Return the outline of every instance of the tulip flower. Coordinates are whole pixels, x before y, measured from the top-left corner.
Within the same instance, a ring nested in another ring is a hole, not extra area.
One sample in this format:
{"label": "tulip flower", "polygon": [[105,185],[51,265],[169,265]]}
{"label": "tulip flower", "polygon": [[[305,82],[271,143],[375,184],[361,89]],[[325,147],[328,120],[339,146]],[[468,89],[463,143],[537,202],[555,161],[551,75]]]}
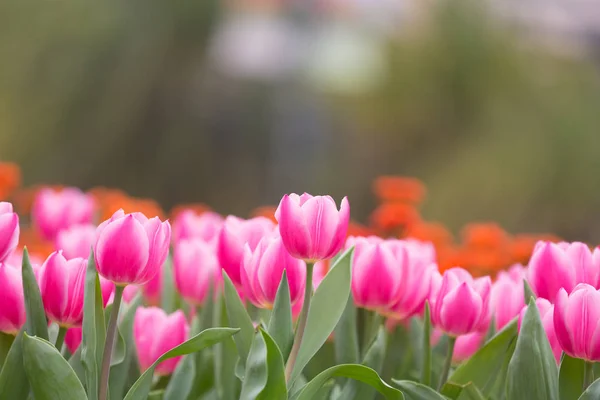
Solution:
{"label": "tulip flower", "polygon": [[216,241],[224,221],[222,216],[213,212],[205,212],[198,216],[193,210],[187,210],[182,212],[177,216],[173,225],[173,239],[175,243],[179,242],[180,240],[197,238],[207,242],[211,242]]}
{"label": "tulip flower", "polygon": [[[141,370],[144,371],[150,367],[161,355],[184,342],[188,336],[189,328],[184,313],[180,310],[168,315],[162,309],[154,307],[141,307],[137,309],[134,319],[133,333],[134,341]],[[155,373],[161,376],[170,375],[175,369],[182,357],[176,357],[162,362],[155,368]]]}
{"label": "tulip flower", "polygon": [[344,244],[349,222],[350,210],[347,198],[342,199],[339,212],[334,200],[329,196],[314,196],[304,193],[301,197],[296,194],[284,195],[277,209],[275,216],[279,224],[279,228],[284,244],[291,255],[297,258],[313,263],[317,261],[330,258],[337,254]]}
{"label": "tulip flower", "polygon": [[524,298],[524,287],[523,278],[525,273],[522,266],[516,265],[507,272],[502,271],[498,273],[496,281],[493,283],[491,291],[491,307],[494,317],[496,330],[500,330],[519,314],[525,305]]}
{"label": "tulip flower", "polygon": [[465,335],[462,335],[457,337],[453,354],[453,362],[457,364],[471,357],[481,346],[484,342],[485,337],[487,333],[483,332],[476,331]]}
{"label": "tulip flower", "polygon": [[19,226],[19,218],[17,214],[13,212],[12,204],[7,202],[0,202],[0,262],[4,262],[13,252],[18,245],[20,229]]}
{"label": "tulip flower", "polygon": [[358,243],[362,243],[366,242],[372,244],[376,244],[380,243],[384,241],[384,239],[378,236],[375,236],[372,235],[368,236],[364,236],[366,237],[358,236],[348,236],[345,242],[344,247],[346,250],[352,247],[357,245]]}
{"label": "tulip flower", "polygon": [[[550,303],[547,299],[542,298],[538,298],[535,302],[539,312],[543,327],[545,332],[557,364],[559,364],[561,359],[562,351],[560,343],[559,343],[555,329],[555,306]],[[522,321],[527,310],[528,306],[527,305],[520,311],[518,322],[518,329],[520,330]]]}
{"label": "tulip flower", "polygon": [[140,286],[144,298],[147,304],[153,306],[160,306],[161,297],[162,291],[163,276],[163,272],[164,264],[155,276],[151,280],[144,284]]}
{"label": "tulip flower", "polygon": [[178,291],[184,299],[195,306],[199,306],[203,304],[210,290],[211,285],[215,287],[220,278],[220,267],[213,247],[207,243],[197,238],[195,239],[184,239],[178,242],[175,249],[173,261],[174,261],[174,277],[175,285]]}
{"label": "tulip flower", "polygon": [[71,354],[74,354],[80,345],[82,340],[82,327],[74,327],[68,329],[66,333],[64,342],[68,349]]}
{"label": "tulip flower", "polygon": [[79,257],[88,259],[90,251],[96,240],[96,226],[92,224],[86,224],[84,225],[73,225],[65,230],[61,230],[56,237],[55,244],[55,250],[63,250],[63,255],[67,258],[72,258]]}
{"label": "tulip flower", "polygon": [[20,268],[15,267],[4,263],[0,263],[0,331],[12,335],[16,335],[26,321],[26,316],[21,272]]}
{"label": "tulip flower", "polygon": [[274,303],[276,295],[284,269],[286,272],[292,306],[297,302],[304,292],[306,281],[306,266],[304,262],[291,256],[286,249],[278,233],[262,238],[254,251],[246,244],[244,251],[244,255],[241,266],[241,279],[244,292],[249,301],[257,307],[271,309]]}
{"label": "tulip flower", "polygon": [[275,226],[271,220],[263,217],[256,217],[251,219],[245,220],[232,216],[228,216],[225,220],[219,236],[217,247],[217,254],[220,265],[226,272],[231,280],[237,285],[241,285],[240,266],[243,256],[244,247],[247,243],[252,251],[256,248],[260,240],[273,232]]}
{"label": "tulip flower", "polygon": [[140,213],[125,214],[123,210],[119,210],[108,220],[104,222],[98,227],[95,248],[95,258],[99,274],[121,286],[129,284],[143,284],[151,280],[161,269],[167,257],[171,235],[171,228],[168,221],[163,222],[157,217],[149,219]]}
{"label": "tulip flower", "polygon": [[43,189],[39,191],[33,203],[32,214],[33,221],[38,230],[46,240],[55,240],[57,234],[62,230],[66,229],[75,224],[86,224],[92,222],[95,207],[95,203],[91,195],[87,195],[75,188],[67,188],[59,191],[55,191],[51,189]]}
{"label": "tulip flower", "polygon": [[551,302],[555,302],[555,298],[560,288],[564,288],[567,292],[571,292],[578,283],[587,283],[596,288],[600,288],[600,250],[596,249],[592,252],[587,245],[578,242],[557,244],[549,242],[538,242],[535,248],[529,263],[529,274],[528,279],[532,289],[538,297],[546,298]]}
{"label": "tulip flower", "polygon": [[129,285],[124,288],[122,296],[123,300],[126,303],[130,303],[140,291],[140,286],[134,285]]}

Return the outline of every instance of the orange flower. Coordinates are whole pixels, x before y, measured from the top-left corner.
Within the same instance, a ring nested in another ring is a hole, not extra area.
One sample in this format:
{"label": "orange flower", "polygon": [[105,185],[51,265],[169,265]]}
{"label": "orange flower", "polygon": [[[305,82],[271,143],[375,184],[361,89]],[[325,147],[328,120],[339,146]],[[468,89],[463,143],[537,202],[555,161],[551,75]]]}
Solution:
{"label": "orange flower", "polygon": [[561,241],[557,236],[549,234],[544,235],[526,234],[520,234],[514,236],[513,240],[511,241],[509,249],[512,260],[524,265],[528,264],[530,258],[536,243],[541,240],[556,242]]}
{"label": "orange flower", "polygon": [[376,234],[373,230],[366,226],[358,223],[354,221],[350,221],[348,228],[347,235],[348,236],[371,236]]}
{"label": "orange flower", "polygon": [[170,213],[170,219],[175,220],[178,215],[182,212],[189,210],[193,211],[195,214],[200,215],[204,213],[213,210],[209,206],[203,203],[188,203],[184,204],[180,204],[173,207]]}
{"label": "orange flower", "polygon": [[163,210],[157,202],[151,199],[130,197],[124,192],[118,189],[114,189],[99,187],[90,190],[90,193],[93,194],[100,206],[100,222],[110,218],[116,210],[123,209],[125,213],[141,212],[150,217],[158,216],[161,220],[165,218],[165,214]]}
{"label": "orange flower", "polygon": [[392,201],[406,202],[414,204],[417,204],[423,201],[426,191],[424,184],[418,179],[409,177],[393,176],[381,176],[376,178],[373,185],[373,190],[378,199],[385,202]]}
{"label": "orange flower", "polygon": [[418,221],[420,222],[410,225],[406,232],[406,237],[416,239],[422,241],[428,241],[433,243],[436,248],[440,248],[449,245],[453,242],[453,238],[452,234],[443,224],[436,222]]}
{"label": "orange flower", "polygon": [[397,229],[409,227],[420,220],[420,215],[417,209],[413,206],[409,204],[399,203],[384,203],[377,207],[370,216],[371,224],[378,230],[388,233]]}
{"label": "orange flower", "polygon": [[255,208],[251,213],[250,216],[253,217],[263,217],[268,218],[274,222],[276,224],[277,224],[277,220],[275,218],[275,212],[277,208],[276,206],[263,206]]}
{"label": "orange flower", "polygon": [[462,231],[462,236],[463,242],[467,247],[492,248],[504,247],[508,245],[509,237],[507,233],[496,223],[472,223],[465,226]]}
{"label": "orange flower", "polygon": [[30,253],[38,255],[40,258],[44,259],[55,250],[52,243],[44,240],[37,231],[37,230],[32,227],[22,228],[20,233],[19,248],[21,250],[26,246]]}
{"label": "orange flower", "polygon": [[13,192],[20,186],[21,182],[21,171],[18,165],[10,162],[0,162],[0,200],[4,200],[8,199]]}

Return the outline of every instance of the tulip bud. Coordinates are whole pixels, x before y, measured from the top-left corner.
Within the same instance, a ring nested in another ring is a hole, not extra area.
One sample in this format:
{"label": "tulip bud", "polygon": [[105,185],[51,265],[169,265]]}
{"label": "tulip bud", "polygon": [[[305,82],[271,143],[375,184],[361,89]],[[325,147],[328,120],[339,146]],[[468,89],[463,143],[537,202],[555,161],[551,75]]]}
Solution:
{"label": "tulip bud", "polygon": [[285,195],[278,206],[275,216],[279,224],[279,229],[284,244],[291,255],[297,258],[313,263],[317,261],[330,258],[337,254],[344,244],[348,228],[350,212],[349,204],[346,197],[342,200],[339,212],[334,200],[329,196],[314,196],[304,193],[301,197],[296,194]]}
{"label": "tulip bud", "polygon": [[512,267],[509,272],[502,271],[498,273],[496,281],[493,283],[491,291],[491,307],[495,320],[495,326],[496,330],[500,330],[519,314],[522,309],[525,305],[524,298],[524,288],[523,277],[525,273],[522,266],[518,265]]}
{"label": "tulip bud", "polygon": [[454,349],[453,356],[453,362],[457,364],[469,358],[474,355],[484,342],[485,337],[487,333],[483,332],[476,331],[465,335],[462,335],[457,337]]}
{"label": "tulip bud", "polygon": [[196,306],[202,305],[206,299],[211,286],[216,287],[220,279],[220,268],[213,247],[207,243],[199,239],[185,239],[178,242],[175,249],[174,256],[174,279],[176,288],[185,300]]}
{"label": "tulip bud", "polygon": [[[133,333],[134,341],[141,370],[144,371],[150,367],[161,355],[184,342],[188,336],[189,328],[184,313],[180,310],[168,315],[161,308],[151,307],[141,307],[137,309],[134,319]],[[176,357],[162,362],[155,368],[155,373],[162,376],[172,374],[182,357]]]}
{"label": "tulip bud", "polygon": [[292,306],[296,303],[303,294],[306,283],[306,266],[304,262],[291,256],[286,249],[278,233],[264,237],[253,252],[247,244],[244,250],[244,255],[241,266],[241,278],[244,292],[246,296],[256,307],[272,309],[284,269],[286,272]]}
{"label": "tulip bud", "polygon": [[13,252],[18,245],[20,229],[19,226],[19,218],[17,214],[13,212],[12,204],[7,202],[0,202],[0,262],[4,262]]}
{"label": "tulip bud", "polygon": [[74,354],[80,345],[82,340],[82,327],[74,327],[68,329],[65,335],[64,341],[67,348],[71,354]]}
{"label": "tulip bud", "polygon": [[216,241],[224,221],[222,216],[213,212],[206,212],[198,216],[193,210],[187,210],[180,213],[175,220],[173,227],[173,237],[175,244],[181,240],[197,238],[207,242],[211,242]]}
{"label": "tulip bud", "polygon": [[90,251],[96,240],[96,227],[92,224],[86,224],[84,225],[73,225],[65,230],[61,230],[56,237],[55,244],[55,250],[63,250],[63,255],[67,258],[72,258],[79,257],[88,259]]}
{"label": "tulip bud", "polygon": [[168,221],[163,222],[157,217],[149,219],[140,213],[124,214],[123,210],[119,210],[111,218],[100,225],[97,231],[97,241],[95,247],[95,258],[99,274],[119,285],[136,284],[143,284],[151,280],[161,269],[167,257],[171,235],[171,228]]}
{"label": "tulip bud", "polygon": [[55,191],[51,189],[43,189],[39,191],[34,201],[32,209],[32,216],[34,224],[45,239],[50,240],[54,240],[60,231],[66,229],[75,224],[86,224],[92,222],[95,207],[95,203],[91,195],[87,195],[75,188],[69,188],[59,191]]}
{"label": "tulip bud", "polygon": [[230,279],[237,285],[241,285],[240,266],[243,256],[243,251],[246,243],[253,251],[263,237],[272,233],[275,226],[271,220],[263,217],[258,217],[247,220],[240,219],[234,216],[228,216],[225,220],[219,236],[217,248],[217,254],[220,265],[227,273]]}
{"label": "tulip bud", "polygon": [[[560,363],[562,352],[561,346],[557,338],[555,327],[555,306],[550,303],[547,299],[542,298],[538,298],[535,302],[539,312],[543,328],[545,332],[557,364]],[[521,330],[521,324],[528,307],[527,305],[520,311],[518,322],[518,329]]]}
{"label": "tulip bud", "polygon": [[0,286],[1,290],[0,301],[0,331],[12,335],[16,335],[26,321],[26,316],[21,272],[20,268],[15,267],[4,263],[0,263]]}

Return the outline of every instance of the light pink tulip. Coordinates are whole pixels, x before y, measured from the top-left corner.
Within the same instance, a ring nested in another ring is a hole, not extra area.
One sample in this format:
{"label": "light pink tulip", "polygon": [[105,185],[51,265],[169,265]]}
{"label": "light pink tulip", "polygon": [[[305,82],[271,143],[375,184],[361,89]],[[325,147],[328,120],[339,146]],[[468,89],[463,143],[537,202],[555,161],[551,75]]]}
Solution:
{"label": "light pink tulip", "polygon": [[7,202],[0,202],[0,262],[4,262],[14,251],[18,244],[20,231],[19,224],[19,218],[17,214],[13,212],[12,204]]}
{"label": "light pink tulip", "polygon": [[163,222],[157,217],[149,219],[141,213],[124,214],[123,210],[119,210],[108,220],[102,223],[97,229],[97,241],[95,247],[95,259],[99,274],[119,285],[136,284],[143,284],[151,280],[161,269],[167,257],[171,235],[171,228],[168,221]]}
{"label": "light pink tulip", "polygon": [[350,209],[347,197],[343,198],[339,212],[334,200],[329,196],[314,196],[304,193],[301,197],[296,194],[284,195],[276,211],[275,216],[279,224],[279,229],[285,246],[292,256],[313,263],[317,261],[331,258],[338,253],[343,246],[345,241],[349,222]]}
{"label": "light pink tulip", "polygon": [[[136,285],[127,285],[123,291],[123,301],[127,303],[130,303],[140,291],[140,286]],[[112,297],[110,301],[111,303],[112,301]]]}
{"label": "light pink tulip", "polygon": [[222,216],[213,212],[206,212],[198,216],[193,210],[186,210],[179,214],[175,220],[173,226],[173,239],[175,243],[179,242],[180,240],[197,238],[210,243],[217,240],[220,231],[224,221]]}
{"label": "light pink tulip", "polygon": [[517,317],[525,305],[524,298],[524,270],[522,266],[516,265],[511,268],[508,272],[502,271],[498,273],[496,281],[493,283],[491,291],[491,309],[494,316],[496,330],[500,330],[514,318]]}
{"label": "light pink tulip", "polygon": [[46,313],[51,321],[65,327],[80,326],[82,322],[85,279],[87,260],[80,258],[75,258],[68,261],[59,250],[51,254],[42,266],[43,272],[40,279],[40,290]]}
{"label": "light pink tulip", "polygon": [[459,363],[469,358],[474,355],[484,342],[485,337],[487,333],[483,332],[476,331],[465,335],[462,335],[457,337],[454,349],[453,356],[453,363]]}
{"label": "light pink tulip", "polygon": [[67,188],[59,191],[55,191],[51,189],[42,189],[37,194],[32,207],[32,216],[34,224],[45,239],[53,241],[61,230],[66,229],[75,224],[84,224],[91,223],[93,219],[95,207],[95,203],[93,197],[82,192],[76,188]]}
{"label": "light pink tulip", "polygon": [[[561,358],[562,350],[556,335],[554,317],[555,311],[555,306],[550,303],[547,299],[539,298],[535,302],[539,312],[543,327],[552,350],[555,359],[558,365]],[[528,306],[527,305],[520,311],[518,322],[518,328],[520,331],[521,327],[522,321],[527,310]]]}
{"label": "light pink tulip", "polygon": [[220,265],[227,273],[230,279],[237,285],[241,285],[240,266],[243,256],[244,247],[247,243],[250,248],[253,251],[263,237],[271,234],[276,227],[271,220],[263,217],[258,217],[246,220],[241,219],[234,216],[228,216],[225,220],[219,236],[217,248],[217,254]]}
{"label": "light pink tulip", "polygon": [[[22,262],[23,252],[20,250],[16,250],[4,261],[9,265],[17,267],[22,267]],[[37,268],[38,270],[45,260],[34,254],[29,253],[29,259],[32,266],[35,273]]]}
{"label": "light pink tulip", "polygon": [[174,256],[174,276],[175,286],[183,298],[195,306],[203,305],[210,290],[211,286],[216,288],[220,278],[220,268],[213,246],[197,238],[195,239],[184,239],[178,242],[175,249]]}
{"label": "light pink tulip", "polygon": [[600,250],[596,249],[592,252],[587,245],[578,242],[557,244],[548,242],[539,242],[535,248],[529,263],[528,280],[532,289],[538,297],[542,297],[554,302],[559,289],[564,288],[568,293],[579,283],[587,283],[598,289],[600,285]]}
{"label": "light pink tulip", "polygon": [[4,263],[0,263],[0,332],[16,335],[24,324],[26,320],[24,297],[22,283],[21,269]]}
{"label": "light pink tulip", "polygon": [[93,224],[77,225],[73,225],[65,230],[61,230],[56,237],[55,244],[55,250],[63,250],[63,255],[67,258],[76,258],[74,257],[88,258],[92,247],[96,240],[96,228]]}
{"label": "light pink tulip", "polygon": [[363,236],[351,236],[347,237],[347,238],[344,245],[344,249],[348,249],[360,242],[361,243],[367,242],[372,244],[376,244],[380,243],[384,241],[384,239],[378,236],[370,235],[372,236],[361,237]]}
{"label": "light pink tulip", "polygon": [[432,303],[432,322],[449,335],[455,337],[476,331],[481,331],[487,329],[486,325],[489,321],[489,303],[491,287],[491,281],[489,277],[474,279],[466,270],[457,267],[448,270],[444,273],[441,286]]}
{"label": "light pink tulip", "polygon": [[66,344],[67,348],[71,354],[74,354],[80,345],[82,340],[82,327],[74,327],[68,329],[65,336],[64,343]]}
{"label": "light pink tulip", "polygon": [[306,266],[304,262],[291,256],[286,249],[278,233],[263,238],[254,251],[246,244],[240,270],[243,290],[249,301],[259,308],[272,308],[284,269],[286,272],[290,293],[291,304],[294,305],[303,294],[306,283]]}
{"label": "light pink tulip", "polygon": [[592,362],[600,362],[600,292],[590,285],[586,284],[579,284],[569,295],[563,287],[559,290],[554,308],[554,326],[557,339],[563,351],[570,356]]}
{"label": "light pink tulip", "polygon": [[[133,335],[141,371],[144,371],[150,367],[161,355],[184,342],[188,338],[189,327],[185,317],[184,313],[180,310],[168,315],[162,309],[155,307],[141,307],[137,309],[134,319]],[[160,363],[155,370],[155,374],[160,375],[170,375],[175,369],[182,357],[176,357]]]}

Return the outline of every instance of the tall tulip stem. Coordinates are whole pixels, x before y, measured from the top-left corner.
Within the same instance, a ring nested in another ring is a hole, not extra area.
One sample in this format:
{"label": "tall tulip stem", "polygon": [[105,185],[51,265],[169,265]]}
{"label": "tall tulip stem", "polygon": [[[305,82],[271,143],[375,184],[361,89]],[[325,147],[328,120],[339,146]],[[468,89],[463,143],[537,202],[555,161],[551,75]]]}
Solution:
{"label": "tall tulip stem", "polygon": [[447,381],[452,361],[454,350],[456,339],[455,337],[449,337],[448,344],[448,349],[447,356],[445,361],[440,379],[438,386],[438,391],[440,391],[443,386]]}
{"label": "tall tulip stem", "polygon": [[289,382],[296,360],[304,333],[312,295],[312,280],[314,263],[308,262],[306,264],[306,282],[304,296],[304,300],[300,315],[299,316],[297,328],[295,334],[293,345],[287,362],[285,372],[286,382]]}
{"label": "tall tulip stem", "polygon": [[67,330],[67,328],[65,327],[60,326],[58,332],[58,333],[55,344],[56,349],[60,352],[61,352],[64,342]]}
{"label": "tall tulip stem", "polygon": [[101,367],[101,376],[99,384],[99,400],[107,400],[108,386],[110,367],[110,363],[115,340],[119,310],[123,294],[124,286],[116,286],[114,296],[113,305],[108,326],[107,329],[106,338]]}
{"label": "tall tulip stem", "polygon": [[586,361],[585,363],[584,372],[583,391],[585,391],[591,384],[594,380],[594,373],[593,368],[594,364],[595,363]]}

